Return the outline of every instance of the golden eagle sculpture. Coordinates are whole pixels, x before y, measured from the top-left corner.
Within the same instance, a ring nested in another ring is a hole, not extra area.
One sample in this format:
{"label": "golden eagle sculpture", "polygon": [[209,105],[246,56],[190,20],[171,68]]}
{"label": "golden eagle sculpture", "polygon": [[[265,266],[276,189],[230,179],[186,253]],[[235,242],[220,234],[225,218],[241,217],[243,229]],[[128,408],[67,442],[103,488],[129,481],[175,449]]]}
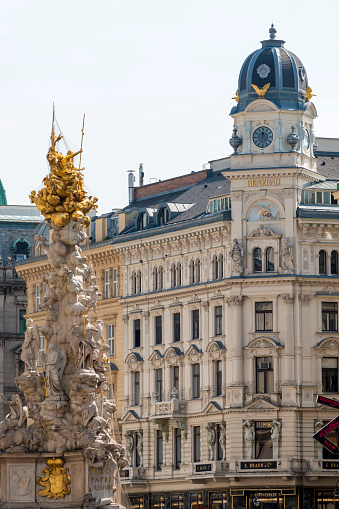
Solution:
{"label": "golden eagle sculpture", "polygon": [[270,86],[271,83],[267,83],[262,89],[258,89],[260,88],[253,84],[251,84],[252,87],[255,91],[259,97],[260,98],[264,98],[265,95]]}
{"label": "golden eagle sculpture", "polygon": [[237,88],[235,95],[236,96],[231,98],[234,99],[238,104],[239,102],[239,92]]}
{"label": "golden eagle sculpture", "polygon": [[315,96],[317,95],[313,93],[312,88],[308,86],[306,90],[306,102],[309,102],[313,96]]}

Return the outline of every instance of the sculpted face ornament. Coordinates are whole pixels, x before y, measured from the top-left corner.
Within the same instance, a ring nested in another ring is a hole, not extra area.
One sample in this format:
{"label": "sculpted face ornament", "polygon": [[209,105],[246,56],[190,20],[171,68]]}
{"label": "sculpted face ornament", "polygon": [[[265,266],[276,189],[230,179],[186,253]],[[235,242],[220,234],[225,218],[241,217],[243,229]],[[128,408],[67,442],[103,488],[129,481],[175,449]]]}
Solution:
{"label": "sculpted face ornament", "polygon": [[264,64],[261,64],[257,69],[257,74],[258,74],[260,78],[265,79],[271,71],[271,70],[268,65]]}
{"label": "sculpted face ornament", "polygon": [[63,498],[70,493],[71,489],[68,486],[71,481],[70,475],[68,475],[68,468],[63,468],[64,462],[63,458],[50,458],[46,460],[46,462],[49,468],[43,468],[41,472],[42,474],[46,474],[44,478],[40,477],[37,478],[37,483],[42,486],[44,486],[44,490],[39,490],[39,495],[42,497],[55,498],[53,499]]}

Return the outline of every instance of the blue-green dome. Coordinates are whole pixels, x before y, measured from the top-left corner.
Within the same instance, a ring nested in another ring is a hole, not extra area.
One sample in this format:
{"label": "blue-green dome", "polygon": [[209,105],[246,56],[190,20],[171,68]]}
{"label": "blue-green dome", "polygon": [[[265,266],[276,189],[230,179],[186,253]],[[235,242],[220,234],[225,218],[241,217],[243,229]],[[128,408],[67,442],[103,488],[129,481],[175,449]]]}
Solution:
{"label": "blue-green dome", "polygon": [[0,205],[7,205],[7,202],[6,193],[2,183],[0,179]]}
{"label": "blue-green dome", "polygon": [[239,101],[237,106],[232,109],[231,113],[236,113],[244,110],[249,103],[259,98],[258,95],[252,86],[252,84],[261,89],[266,85],[271,83],[264,97],[274,103],[279,109],[291,109],[295,110],[302,109],[306,109],[305,98],[306,91],[308,84],[307,74],[304,66],[298,57],[284,47],[284,41],[275,38],[276,31],[272,23],[270,30],[270,39],[261,42],[262,48],[255,51],[248,56],[242,66],[239,77],[238,86]]}

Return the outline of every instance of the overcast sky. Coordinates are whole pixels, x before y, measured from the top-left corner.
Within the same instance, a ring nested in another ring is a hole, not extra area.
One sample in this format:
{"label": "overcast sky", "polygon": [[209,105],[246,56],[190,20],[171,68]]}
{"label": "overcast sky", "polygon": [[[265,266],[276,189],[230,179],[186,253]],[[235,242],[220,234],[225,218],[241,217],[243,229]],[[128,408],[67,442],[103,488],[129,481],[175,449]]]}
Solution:
{"label": "overcast sky", "polygon": [[0,85],[1,89],[0,116],[1,179],[6,190],[9,204],[29,204],[28,195],[31,190],[39,188],[48,168],[45,156],[49,145],[53,101],[55,102],[57,119],[63,132],[72,143],[73,150],[79,148],[82,117],[86,113],[83,164],[86,168],[85,182],[89,192],[99,197],[99,213],[127,205],[127,170],[137,169],[141,161],[144,165],[146,184],[151,178],[164,179],[200,169],[210,160],[228,155],[231,151],[228,141],[231,134],[232,120],[229,116],[241,66],[248,54],[261,46],[259,41],[268,38],[268,29],[273,19],[278,37],[286,41],[285,47],[297,54],[306,67],[310,85],[316,95],[313,100],[318,112],[315,129],[318,136],[339,138],[338,4],[334,1],[257,2],[246,0],[82,0],[0,0]]}

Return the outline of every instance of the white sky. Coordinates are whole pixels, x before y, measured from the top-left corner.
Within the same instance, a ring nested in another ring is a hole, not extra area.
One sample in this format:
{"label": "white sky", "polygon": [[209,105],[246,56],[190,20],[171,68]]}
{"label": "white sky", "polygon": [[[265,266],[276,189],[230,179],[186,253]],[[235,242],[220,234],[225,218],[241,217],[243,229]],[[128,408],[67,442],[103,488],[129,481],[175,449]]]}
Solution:
{"label": "white sky", "polygon": [[138,168],[140,162],[144,162],[145,184],[150,178],[165,179],[200,169],[207,161],[228,155],[231,151],[228,141],[231,135],[232,121],[228,114],[235,102],[231,99],[237,88],[238,75],[243,62],[250,52],[260,47],[259,41],[267,38],[272,19],[278,31],[276,36],[286,41],[285,47],[297,54],[306,67],[310,85],[316,95],[313,100],[319,115],[314,128],[318,136],[339,137],[339,105],[338,24],[339,4],[335,1],[260,2],[244,0],[13,0],[0,0],[1,13],[0,20],[0,123],[1,177],[9,204],[29,204],[28,193],[40,186],[48,168],[45,157],[49,144],[53,100],[56,106],[56,115],[63,132],[74,144],[73,149],[79,148],[82,114],[86,114],[83,164],[86,168],[85,181],[88,190],[99,198],[99,214],[127,204],[127,170]]}

